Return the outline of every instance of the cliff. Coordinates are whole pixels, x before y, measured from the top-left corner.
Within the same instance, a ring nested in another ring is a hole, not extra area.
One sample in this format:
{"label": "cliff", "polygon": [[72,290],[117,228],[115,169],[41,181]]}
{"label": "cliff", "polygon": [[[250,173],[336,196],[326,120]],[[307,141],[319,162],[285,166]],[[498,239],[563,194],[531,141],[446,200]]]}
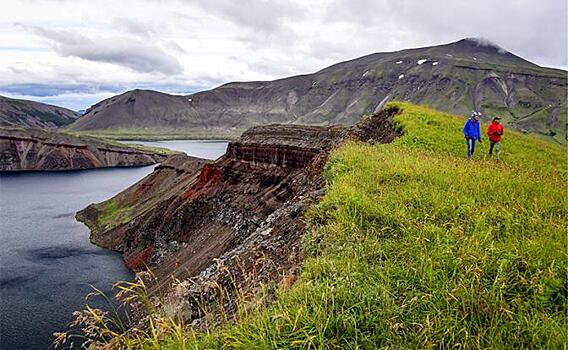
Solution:
{"label": "cliff", "polygon": [[302,258],[301,239],[305,231],[303,215],[308,207],[319,200],[324,191],[323,167],[331,150],[347,140],[378,142],[391,142],[397,135],[391,119],[398,109],[388,109],[364,120],[353,127],[330,127],[287,125],[274,125],[255,127],[245,132],[240,139],[229,144],[226,154],[213,163],[181,155],[170,158],[144,179],[108,201],[92,205],[77,213],[77,218],[91,227],[93,243],[121,252],[128,267],[136,271],[151,268],[156,277],[152,290],[160,289],[162,293],[170,293],[173,279],[184,281],[187,295],[172,302],[184,304],[172,306],[187,319],[199,318],[199,313],[192,305],[190,294],[204,295],[210,292],[205,282],[214,280],[230,289],[252,290],[264,282],[282,280],[283,276],[294,276]]}
{"label": "cliff", "polygon": [[166,155],[108,143],[92,138],[76,137],[59,133],[33,129],[22,129],[0,128],[0,171],[36,171],[43,170],[54,171],[86,169],[108,167],[121,167],[150,165],[164,160]]}

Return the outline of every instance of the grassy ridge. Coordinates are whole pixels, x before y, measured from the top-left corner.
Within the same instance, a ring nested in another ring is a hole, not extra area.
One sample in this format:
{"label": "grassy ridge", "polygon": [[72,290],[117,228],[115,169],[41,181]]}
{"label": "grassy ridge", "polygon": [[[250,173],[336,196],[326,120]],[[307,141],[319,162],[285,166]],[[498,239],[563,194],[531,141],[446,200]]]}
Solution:
{"label": "grassy ridge", "polygon": [[154,141],[165,140],[181,140],[185,139],[206,140],[216,140],[237,139],[244,130],[213,130],[195,129],[177,128],[173,129],[157,128],[116,128],[114,129],[104,129],[80,131],[67,131],[70,133],[80,136],[89,136],[99,138],[119,140],[150,140]]}
{"label": "grassy ridge", "polygon": [[484,159],[487,145],[482,144],[474,160],[465,160],[465,144],[461,131],[464,120],[425,107],[396,103],[402,112],[395,121],[405,134],[393,143],[384,145],[347,144],[333,153],[326,166],[327,192],[322,202],[309,213],[310,231],[305,240],[306,257],[300,277],[291,289],[278,291],[276,301],[242,317],[232,326],[199,334],[188,330],[174,332],[159,344],[149,339],[146,348],[183,349],[266,349],[295,348],[302,349],[449,348],[470,349],[493,348],[564,348],[568,342],[567,323],[567,214],[568,210],[566,149],[538,139],[507,131],[503,141],[502,163]]}
{"label": "grassy ridge", "polygon": [[[313,230],[306,240],[307,256],[300,279],[291,290],[281,292],[275,304],[225,330],[205,336],[187,344],[185,348],[353,348],[562,348],[567,342],[567,241],[566,150],[541,140],[510,132],[504,137],[502,163],[483,159],[467,160],[461,130],[464,120],[423,107],[398,103],[403,112],[395,119],[406,135],[388,145],[349,144],[336,151],[328,162],[326,174],[329,184],[325,199],[309,214]],[[178,347],[179,340],[167,346]],[[477,151],[485,154],[486,145]]]}
{"label": "grassy ridge", "polygon": [[138,144],[132,143],[125,143],[117,141],[117,139],[109,138],[102,137],[101,135],[97,136],[84,133],[76,132],[72,132],[63,130],[59,130],[55,133],[62,135],[65,135],[77,138],[85,142],[93,141],[100,144],[101,142],[105,144],[112,145],[122,148],[130,148],[144,152],[154,153],[158,154],[167,155],[165,156],[180,153],[166,148],[146,146]]}

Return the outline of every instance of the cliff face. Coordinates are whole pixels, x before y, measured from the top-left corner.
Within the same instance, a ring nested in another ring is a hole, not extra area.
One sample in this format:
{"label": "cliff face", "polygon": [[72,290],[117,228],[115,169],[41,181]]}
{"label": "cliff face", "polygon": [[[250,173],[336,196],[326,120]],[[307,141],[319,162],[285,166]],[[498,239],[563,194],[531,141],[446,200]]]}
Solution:
{"label": "cliff face", "polygon": [[28,171],[45,170],[52,171],[85,169],[107,167],[139,166],[153,164],[165,159],[165,156],[155,153],[140,151],[132,148],[118,146],[91,139],[79,138],[52,132],[28,129],[8,129],[0,128],[0,171]]}
{"label": "cliff face", "polygon": [[[349,139],[382,142],[390,142],[397,136],[390,119],[397,110],[389,109],[363,121],[354,127],[326,127],[275,125],[256,127],[245,132],[239,140],[229,144],[226,154],[213,163],[185,156],[172,157],[144,179],[106,202],[91,205],[77,214],[77,218],[92,228],[92,239],[96,244],[121,252],[128,267],[136,271],[150,267],[156,275],[156,283],[153,288],[161,288],[164,293],[170,292],[170,283],[174,278],[186,282],[185,293],[205,294],[206,281],[214,280],[224,283],[231,279],[234,287],[249,289],[269,280],[281,280],[283,276],[293,276],[302,259],[301,238],[306,229],[302,218],[306,209],[323,195],[324,185],[322,171],[329,152],[337,145]],[[184,317],[197,318],[194,308],[185,304],[176,308],[188,313]],[[190,304],[191,297],[176,298]]]}

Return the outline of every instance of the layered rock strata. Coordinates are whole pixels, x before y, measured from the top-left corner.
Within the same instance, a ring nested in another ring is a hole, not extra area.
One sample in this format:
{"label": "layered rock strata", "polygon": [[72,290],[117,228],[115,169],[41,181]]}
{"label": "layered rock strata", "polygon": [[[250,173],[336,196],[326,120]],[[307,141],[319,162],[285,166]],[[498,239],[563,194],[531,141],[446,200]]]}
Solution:
{"label": "layered rock strata", "polygon": [[107,167],[118,167],[150,165],[164,160],[166,156],[156,153],[139,150],[125,146],[124,147],[89,138],[79,138],[54,132],[31,129],[18,129],[0,128],[0,171],[53,171],[87,169]]}
{"label": "layered rock strata", "polygon": [[[93,243],[121,252],[129,268],[138,271],[150,268],[156,277],[151,291],[161,290],[161,295],[167,295],[172,308],[189,320],[199,320],[203,310],[195,305],[196,295],[213,301],[215,292],[208,282],[214,281],[228,290],[251,291],[263,283],[293,279],[302,260],[301,239],[306,230],[303,216],[308,207],[317,202],[324,193],[323,167],[331,150],[347,140],[379,142],[391,142],[397,135],[391,120],[397,109],[389,108],[382,112],[365,119],[353,127],[326,127],[279,125],[255,127],[245,132],[240,139],[229,144],[226,154],[213,163],[185,156],[169,159],[144,179],[106,202],[91,205],[77,214],[77,218],[91,227]],[[227,308],[234,308],[234,299],[226,298]]]}

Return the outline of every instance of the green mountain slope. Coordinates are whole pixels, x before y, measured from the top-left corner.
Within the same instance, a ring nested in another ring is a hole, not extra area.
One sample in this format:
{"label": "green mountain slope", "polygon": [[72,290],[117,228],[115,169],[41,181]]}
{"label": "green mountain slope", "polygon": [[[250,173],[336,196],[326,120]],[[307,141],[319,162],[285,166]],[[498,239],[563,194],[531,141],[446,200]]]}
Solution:
{"label": "green mountain slope", "polygon": [[[134,134],[147,128],[158,134],[171,132],[175,128],[187,130],[188,134],[198,131],[214,134],[221,131],[234,134],[254,125],[274,123],[323,124],[352,124],[362,115],[371,113],[385,100],[400,100],[429,105],[438,109],[457,114],[469,114],[474,108],[490,115],[499,114],[507,124],[542,134],[555,135],[557,140],[565,142],[567,118],[565,103],[568,84],[566,71],[540,67],[500,48],[474,39],[464,39],[450,44],[385,53],[377,53],[334,65],[312,74],[302,75],[266,82],[236,82],[187,96],[172,96],[150,91],[135,90],[99,103],[69,128],[76,130],[122,129],[124,133]],[[540,116],[527,123],[526,118],[536,113]]]}
{"label": "green mountain slope", "polygon": [[327,190],[324,198],[307,217],[311,229],[304,242],[305,258],[300,276],[293,286],[269,286],[241,310],[234,324],[205,332],[194,331],[190,326],[167,321],[146,337],[134,332],[111,341],[133,348],[202,349],[372,349],[381,348],[410,349],[454,348],[467,349],[503,349],[562,348],[567,342],[568,261],[566,257],[568,200],[566,189],[568,174],[565,149],[549,142],[508,130],[503,138],[502,162],[486,159],[487,144],[482,144],[473,160],[465,159],[465,144],[461,131],[464,119],[427,108],[403,103],[390,105],[401,110],[395,121],[405,134],[390,144],[348,143],[333,153],[326,166]]}
{"label": "green mountain slope", "polygon": [[70,124],[78,118],[79,114],[71,110],[61,107],[41,103],[33,101],[16,99],[0,96],[0,126],[7,127],[22,127],[45,128],[54,128],[64,126]]}

